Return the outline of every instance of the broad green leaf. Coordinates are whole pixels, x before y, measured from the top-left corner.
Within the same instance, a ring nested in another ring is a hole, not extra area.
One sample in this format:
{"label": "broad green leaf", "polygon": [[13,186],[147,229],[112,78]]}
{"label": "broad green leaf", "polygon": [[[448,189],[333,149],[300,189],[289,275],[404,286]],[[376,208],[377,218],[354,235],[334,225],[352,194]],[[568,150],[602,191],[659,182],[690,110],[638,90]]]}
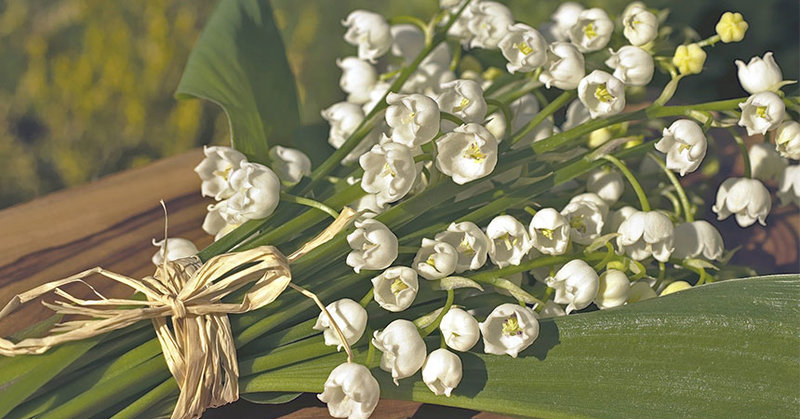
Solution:
{"label": "broad green leaf", "polygon": [[275,25],[269,0],[225,0],[220,1],[199,38],[191,53],[176,93],[177,99],[199,98],[211,101],[221,106],[227,115],[230,126],[232,143],[235,148],[247,155],[250,160],[263,162],[267,159],[268,145],[289,145],[294,131],[299,125],[298,101],[294,78],[288,64],[280,34]]}
{"label": "broad green leaf", "polygon": [[[464,365],[464,378],[451,397],[436,397],[421,382],[419,373],[394,387],[388,373],[374,369],[384,398],[405,399],[515,415],[553,417],[797,417],[800,405],[800,275],[784,275],[724,281],[615,309],[541,320],[541,332],[536,342],[516,359],[482,354],[480,344],[473,352],[460,354]],[[338,354],[264,373],[247,381],[245,391],[297,391],[320,392],[329,371],[344,359]]]}

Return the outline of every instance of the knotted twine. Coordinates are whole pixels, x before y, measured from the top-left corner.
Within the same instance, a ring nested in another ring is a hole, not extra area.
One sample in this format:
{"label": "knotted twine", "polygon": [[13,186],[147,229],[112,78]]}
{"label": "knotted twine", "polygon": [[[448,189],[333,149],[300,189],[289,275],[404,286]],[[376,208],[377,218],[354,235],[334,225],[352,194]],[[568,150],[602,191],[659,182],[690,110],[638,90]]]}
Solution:
{"label": "knotted twine", "polygon": [[[240,314],[266,306],[277,298],[292,281],[290,264],[329,240],[346,227],[357,212],[345,207],[335,221],[317,236],[286,257],[274,246],[263,246],[243,251],[215,256],[202,265],[197,257],[166,261],[158,266],[154,275],[138,280],[97,267],[63,279],[47,283],[15,296],[0,312],[0,320],[23,304],[52,291],[66,300],[43,304],[58,314],[85,316],[89,319],[63,322],[53,327],[46,337],[24,339],[16,343],[0,338],[0,355],[9,356],[43,353],[57,344],[86,339],[126,327],[149,318],[153,324],[169,370],[179,385],[180,394],[171,418],[197,418],[207,408],[220,406],[238,400],[238,366],[235,347],[228,314]],[[148,300],[106,298],[97,293],[99,300],[86,300],[77,298],[59,288],[67,284],[77,282],[92,274],[99,274],[142,293]],[[240,303],[223,303],[221,299],[252,282]],[[172,328],[168,326],[167,317],[171,317]]]}

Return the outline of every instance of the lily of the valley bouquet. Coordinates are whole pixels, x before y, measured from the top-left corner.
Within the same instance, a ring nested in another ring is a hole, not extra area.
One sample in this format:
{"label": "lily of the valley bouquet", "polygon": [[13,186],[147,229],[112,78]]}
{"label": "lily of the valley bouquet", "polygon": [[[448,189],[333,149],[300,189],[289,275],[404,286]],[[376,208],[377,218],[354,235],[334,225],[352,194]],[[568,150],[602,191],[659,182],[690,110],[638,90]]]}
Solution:
{"label": "lily of the valley bouquet", "polygon": [[[781,89],[793,89],[770,51],[736,64],[743,95],[730,99],[696,97],[696,103],[667,105],[685,77],[701,77],[707,57],[743,39],[749,27],[741,13],[725,12],[714,27],[683,35],[669,27],[668,13],[635,1],[619,12],[563,3],[547,23],[536,28],[517,20],[506,5],[492,1],[440,1],[440,10],[428,20],[355,9],[342,23],[353,54],[336,60],[346,100],[322,109],[328,138],[298,126],[294,87],[267,1],[222,1],[191,56],[177,94],[213,100],[224,107],[231,125],[232,147],[209,146],[197,168],[203,195],[213,199],[202,227],[217,240],[201,252],[188,240],[166,236],[154,258],[155,275],[140,279],[96,268],[18,295],[0,315],[44,294],[56,293],[54,320],[0,343],[0,417],[196,417],[209,408],[243,398],[262,403],[286,402],[302,392],[317,392],[333,417],[370,417],[381,396],[530,416],[791,415],[798,412],[797,276],[727,280],[748,271],[727,264],[734,248],[707,219],[733,217],[742,229],[766,224],[776,194],[782,206],[800,203],[800,103]],[[701,191],[684,188],[681,178],[716,160],[716,142],[736,141],[745,163],[744,176],[727,178],[707,204]],[[134,297],[81,299],[60,288],[96,273],[135,289]],[[746,148],[742,132],[759,140]]]}

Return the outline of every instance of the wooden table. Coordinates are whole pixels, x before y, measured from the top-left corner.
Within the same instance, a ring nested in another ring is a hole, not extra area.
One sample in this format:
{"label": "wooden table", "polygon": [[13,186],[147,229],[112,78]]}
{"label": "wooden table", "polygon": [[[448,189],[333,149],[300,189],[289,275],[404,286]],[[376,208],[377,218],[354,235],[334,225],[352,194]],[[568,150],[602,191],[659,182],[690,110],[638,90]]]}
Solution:
{"label": "wooden table", "polygon": [[[164,218],[159,201],[164,199],[169,212],[169,236],[191,239],[200,249],[212,242],[212,238],[202,231],[201,226],[209,201],[199,194],[200,181],[192,169],[203,157],[199,149],[139,168],[117,174],[83,186],[54,193],[36,200],[0,211],[0,232],[3,238],[0,242],[0,307],[14,296],[45,282],[62,278],[92,267],[98,266],[133,277],[142,277],[153,273],[154,269],[150,259],[157,249],[151,244],[151,239],[162,239]],[[255,405],[242,401],[208,412],[206,417],[281,417],[304,418],[327,416],[327,408],[312,395],[305,395],[290,403],[276,406]],[[400,401],[381,400],[373,417],[384,418],[448,416],[453,417],[500,417],[492,414]],[[19,329],[50,316],[49,311],[35,301],[16,311],[0,323],[0,335],[7,336]],[[106,297],[130,295],[128,288],[96,276],[87,281]],[[90,297],[89,287],[77,284],[66,289],[79,296]]]}

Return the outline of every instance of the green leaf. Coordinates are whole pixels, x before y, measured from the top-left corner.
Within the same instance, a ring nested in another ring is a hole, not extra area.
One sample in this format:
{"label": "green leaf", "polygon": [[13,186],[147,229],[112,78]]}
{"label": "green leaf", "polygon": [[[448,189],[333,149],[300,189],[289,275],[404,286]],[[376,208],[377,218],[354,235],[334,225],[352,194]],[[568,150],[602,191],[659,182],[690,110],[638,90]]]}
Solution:
{"label": "green leaf", "polygon": [[269,145],[290,145],[293,132],[299,125],[298,101],[294,78],[285,55],[285,50],[278,30],[274,22],[272,11],[268,0],[226,0],[220,1],[199,38],[191,53],[176,93],[177,99],[200,98],[214,102],[223,108],[229,120],[233,147],[242,152],[252,161],[266,162]]}
{"label": "green leaf", "polygon": [[260,404],[278,404],[290,402],[300,396],[302,394],[295,392],[291,393],[277,392],[261,392],[259,393],[253,393],[243,394],[241,398],[250,402]]}
{"label": "green leaf", "polygon": [[[615,309],[541,320],[541,332],[536,342],[516,359],[482,354],[480,345],[472,352],[460,354],[464,367],[464,378],[451,397],[434,396],[420,380],[419,373],[394,387],[388,373],[374,369],[384,398],[402,399],[517,415],[548,417],[796,417],[800,407],[800,275],[783,275],[726,281],[711,284]],[[299,391],[320,392],[330,370],[344,360],[339,354],[253,376],[246,391]]]}

